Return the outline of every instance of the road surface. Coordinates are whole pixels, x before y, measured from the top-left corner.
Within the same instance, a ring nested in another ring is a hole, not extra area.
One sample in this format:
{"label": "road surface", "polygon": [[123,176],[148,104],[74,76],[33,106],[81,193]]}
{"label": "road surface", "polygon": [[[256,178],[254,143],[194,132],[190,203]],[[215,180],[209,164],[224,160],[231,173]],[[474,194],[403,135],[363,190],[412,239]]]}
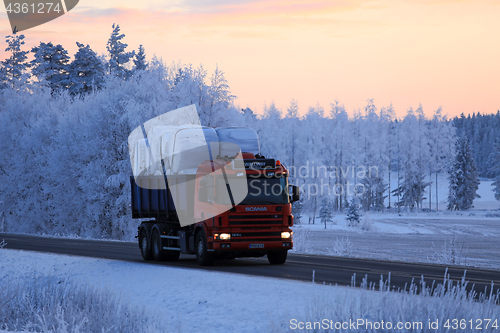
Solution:
{"label": "road surface", "polygon": [[[269,265],[266,258],[245,258],[232,260],[218,261],[211,267],[198,267],[194,256],[182,255],[178,262],[143,262],[137,243],[112,241],[41,237],[37,236],[0,233],[0,240],[4,239],[7,244],[4,248],[101,258],[142,263],[242,274],[307,281],[312,281],[313,270],[316,283],[335,284],[347,286],[352,284],[352,276],[356,276],[356,286],[359,286],[364,277],[368,276],[368,283],[372,282],[378,284],[382,276],[387,281],[390,272],[390,283],[393,289],[403,289],[411,283],[413,278],[418,285],[423,274],[427,285],[431,285],[433,281],[442,283],[447,266],[440,265],[420,264],[354,258],[343,258],[327,256],[289,254],[287,262],[283,265]],[[494,284],[494,293],[499,292],[500,280],[500,271],[471,268],[467,268],[466,277],[468,284],[468,289],[474,288],[477,293],[486,291],[489,295],[492,281]],[[464,273],[465,267],[448,267],[451,280],[460,281]]]}

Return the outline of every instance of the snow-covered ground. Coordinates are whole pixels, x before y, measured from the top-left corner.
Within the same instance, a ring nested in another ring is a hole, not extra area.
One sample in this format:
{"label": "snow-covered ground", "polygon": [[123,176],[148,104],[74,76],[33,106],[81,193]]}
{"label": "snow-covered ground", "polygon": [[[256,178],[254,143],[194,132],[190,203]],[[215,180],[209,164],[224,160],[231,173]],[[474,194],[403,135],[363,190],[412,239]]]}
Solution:
{"label": "snow-covered ground", "polygon": [[[314,224],[308,224],[309,216],[305,215],[294,227],[294,252],[368,258],[416,262],[427,262],[464,265],[500,269],[500,261],[498,240],[500,236],[500,202],[495,200],[490,181],[482,180],[478,192],[481,197],[474,201],[475,208],[469,211],[440,211],[415,213],[403,211],[399,214],[393,211],[388,213],[363,213],[359,225],[355,227],[350,227],[344,214],[335,215],[332,223],[327,223],[326,228],[317,216]],[[444,200],[440,207],[446,208]]]}
{"label": "snow-covered ground", "polygon": [[[432,332],[445,332],[442,324],[446,318],[500,318],[500,307],[489,303],[477,304],[463,299],[464,295],[460,293],[438,297],[421,296],[383,292],[336,286],[328,286],[304,282],[179,268],[155,264],[135,263],[4,249],[0,249],[0,281],[3,288],[34,276],[43,276],[62,281],[70,281],[75,287],[84,286],[116,294],[127,305],[134,306],[148,314],[151,320],[157,321],[162,332],[280,332],[309,330],[293,330],[310,321],[330,320],[334,323],[361,319],[373,322],[387,321],[407,323],[419,321],[428,326],[428,320],[441,320],[440,329]],[[362,327],[355,331],[366,332]]]}

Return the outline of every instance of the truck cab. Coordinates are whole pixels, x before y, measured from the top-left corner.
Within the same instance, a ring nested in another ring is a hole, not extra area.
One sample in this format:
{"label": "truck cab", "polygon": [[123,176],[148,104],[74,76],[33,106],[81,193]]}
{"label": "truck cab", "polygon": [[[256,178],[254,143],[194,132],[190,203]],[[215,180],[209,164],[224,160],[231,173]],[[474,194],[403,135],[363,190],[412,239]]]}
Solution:
{"label": "truck cab", "polygon": [[[280,162],[273,159],[257,158],[251,153],[243,153],[244,163],[244,170],[233,167],[223,160],[215,160],[213,164],[208,162],[203,163],[198,170],[197,178],[198,182],[198,192],[195,211],[199,213],[203,221],[198,223],[196,227],[202,229],[206,237],[206,250],[202,238],[198,239],[195,245],[196,255],[201,265],[205,263],[204,254],[209,263],[213,257],[255,257],[267,255],[271,264],[280,264],[286,261],[287,253],[293,246],[292,234],[293,218],[291,206],[291,202],[298,199],[298,188],[288,185],[288,171]],[[226,185],[231,179],[246,176],[247,193],[244,199],[235,205],[230,196],[218,195],[227,189]],[[214,175],[213,171],[225,167],[225,174],[218,174]],[[214,215],[212,211],[216,212],[226,210],[223,214]],[[228,209],[221,209],[220,205]]]}

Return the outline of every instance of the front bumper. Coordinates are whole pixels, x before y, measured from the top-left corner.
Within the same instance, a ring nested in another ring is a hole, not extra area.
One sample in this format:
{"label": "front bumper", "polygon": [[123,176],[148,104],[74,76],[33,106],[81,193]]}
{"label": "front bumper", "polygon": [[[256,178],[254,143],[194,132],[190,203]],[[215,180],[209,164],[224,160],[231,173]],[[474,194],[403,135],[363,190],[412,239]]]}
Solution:
{"label": "front bumper", "polygon": [[281,240],[276,240],[270,241],[256,240],[234,241],[221,241],[213,242],[213,250],[219,252],[232,252],[236,251],[253,252],[272,251],[285,250],[289,250],[293,248],[293,240],[288,240],[285,239]]}

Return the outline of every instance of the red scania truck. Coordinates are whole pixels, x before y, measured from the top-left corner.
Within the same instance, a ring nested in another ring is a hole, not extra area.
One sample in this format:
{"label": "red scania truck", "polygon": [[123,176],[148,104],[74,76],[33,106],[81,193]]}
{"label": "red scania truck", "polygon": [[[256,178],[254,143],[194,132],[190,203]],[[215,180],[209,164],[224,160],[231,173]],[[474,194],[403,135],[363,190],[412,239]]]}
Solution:
{"label": "red scania truck", "polygon": [[[258,150],[248,148],[248,137],[240,134],[254,131],[247,128],[219,128],[215,129],[203,127],[203,132],[207,142],[215,142],[224,135],[224,141],[231,141],[241,147],[240,157],[243,163],[239,165],[223,154],[223,147],[218,150],[218,155],[201,162],[194,168],[185,165],[183,170],[175,172],[176,161],[174,152],[170,161],[163,162],[159,172],[131,177],[132,218],[144,219],[138,228],[139,247],[144,260],[171,261],[177,260],[181,254],[195,254],[199,265],[213,265],[216,259],[232,259],[238,257],[260,257],[266,255],[270,264],[285,264],[288,250],[293,248],[292,233],[293,219],[291,203],[299,199],[299,187],[288,184],[288,170],[277,160],[263,157]],[[167,138],[169,142],[193,139],[193,134],[189,135],[189,126],[170,132]],[[232,183],[244,188],[245,196],[237,200],[234,186],[230,188],[231,181],[243,178],[243,183]],[[194,212],[192,217],[198,222],[182,226],[181,222],[187,212]],[[169,172],[168,180],[164,175]]]}

